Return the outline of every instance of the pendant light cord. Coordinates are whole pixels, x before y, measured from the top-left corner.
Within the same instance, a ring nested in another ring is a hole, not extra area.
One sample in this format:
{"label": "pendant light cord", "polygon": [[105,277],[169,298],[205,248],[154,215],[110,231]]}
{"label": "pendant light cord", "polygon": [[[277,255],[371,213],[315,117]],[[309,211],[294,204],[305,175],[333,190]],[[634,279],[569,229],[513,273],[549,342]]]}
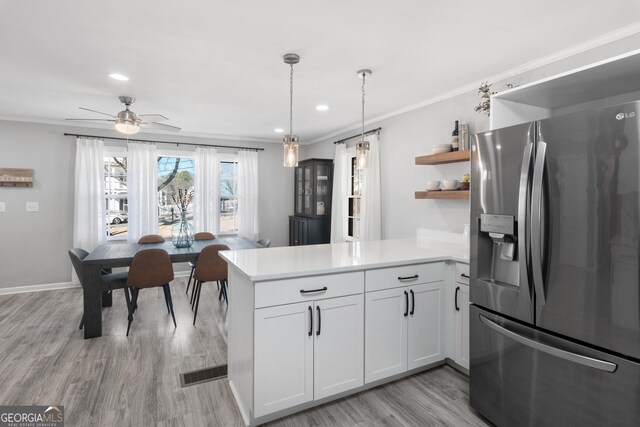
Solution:
{"label": "pendant light cord", "polygon": [[365,82],[366,74],[367,73],[363,72],[362,77],[362,141],[364,141],[364,133],[365,107]]}
{"label": "pendant light cord", "polygon": [[293,135],[292,128],[292,124],[293,104],[293,63],[291,63],[290,66],[290,131],[289,135],[291,136]]}

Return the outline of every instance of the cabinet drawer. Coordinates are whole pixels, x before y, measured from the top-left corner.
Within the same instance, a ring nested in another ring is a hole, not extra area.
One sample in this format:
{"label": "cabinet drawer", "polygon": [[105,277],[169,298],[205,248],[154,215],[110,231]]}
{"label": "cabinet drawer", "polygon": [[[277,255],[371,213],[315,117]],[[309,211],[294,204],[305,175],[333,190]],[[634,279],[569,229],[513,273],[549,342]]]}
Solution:
{"label": "cabinet drawer", "polygon": [[366,271],[366,292],[418,284],[444,280],[444,262],[438,262],[436,263],[420,264],[394,267],[375,270]]}
{"label": "cabinet drawer", "polygon": [[[364,272],[353,272],[339,274],[314,276],[308,277],[272,281],[258,282],[255,285],[255,308],[266,307],[278,305],[336,297],[347,295],[364,293]],[[313,290],[320,290],[317,292],[300,292],[303,291],[311,291]],[[325,286],[327,290],[322,290]]]}
{"label": "cabinet drawer", "polygon": [[459,263],[459,262],[455,264],[455,281],[459,283],[465,284],[469,285],[469,265],[467,264]]}

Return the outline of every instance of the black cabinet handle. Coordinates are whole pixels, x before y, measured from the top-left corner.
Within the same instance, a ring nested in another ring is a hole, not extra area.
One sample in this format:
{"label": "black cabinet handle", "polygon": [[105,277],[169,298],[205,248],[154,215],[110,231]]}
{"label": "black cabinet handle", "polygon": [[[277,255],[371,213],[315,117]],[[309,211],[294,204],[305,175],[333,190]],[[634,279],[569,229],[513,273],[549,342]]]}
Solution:
{"label": "black cabinet handle", "polygon": [[415,294],[413,290],[410,290],[412,302],[411,310],[409,314],[413,316],[414,315],[415,307]]}
{"label": "black cabinet handle", "polygon": [[458,296],[460,289],[460,287],[458,286],[455,291],[455,309],[456,311],[460,311],[460,309],[458,303]]}
{"label": "black cabinet handle", "polygon": [[469,279],[470,277],[470,276],[464,273],[463,272],[460,276],[464,278]]}
{"label": "black cabinet handle", "polygon": [[328,288],[325,285],[325,287],[317,289],[307,290],[301,289],[300,292],[301,294],[312,293],[322,292],[327,291]]}
{"label": "black cabinet handle", "polygon": [[396,279],[400,281],[409,280],[414,280],[419,278],[419,276],[420,275],[416,274],[412,276],[408,276],[402,277],[400,276]]}
{"label": "black cabinet handle", "polygon": [[320,306],[316,306],[318,317],[318,328],[316,334],[318,336],[320,335],[321,331],[321,311]]}
{"label": "black cabinet handle", "polygon": [[406,307],[404,314],[404,317],[406,317],[408,316],[409,308],[408,291],[404,291],[405,299],[405,303],[406,303],[405,307]]}
{"label": "black cabinet handle", "polygon": [[312,308],[310,305],[308,308],[309,312],[310,324],[308,335],[308,336],[312,336],[313,334],[313,313]]}

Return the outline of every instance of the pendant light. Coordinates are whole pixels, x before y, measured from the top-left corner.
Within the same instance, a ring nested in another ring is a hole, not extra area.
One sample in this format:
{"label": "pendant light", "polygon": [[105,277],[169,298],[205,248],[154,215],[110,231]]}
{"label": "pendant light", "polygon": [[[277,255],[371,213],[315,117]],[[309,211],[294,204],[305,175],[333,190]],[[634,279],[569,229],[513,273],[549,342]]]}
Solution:
{"label": "pendant light", "polygon": [[300,59],[299,55],[292,53],[287,53],[283,58],[285,63],[290,65],[290,125],[289,134],[284,136],[283,140],[284,158],[284,167],[294,167],[298,166],[298,152],[299,140],[298,136],[294,135],[292,129],[293,97],[293,65],[298,63]]}
{"label": "pendant light", "polygon": [[365,118],[364,114],[365,102],[365,82],[366,76],[370,76],[372,74],[371,70],[367,69],[362,69],[357,72],[358,77],[362,78],[362,108],[361,139],[356,142],[356,162],[357,168],[361,170],[366,168],[368,163],[368,155],[370,147],[369,142],[365,140],[364,123]]}

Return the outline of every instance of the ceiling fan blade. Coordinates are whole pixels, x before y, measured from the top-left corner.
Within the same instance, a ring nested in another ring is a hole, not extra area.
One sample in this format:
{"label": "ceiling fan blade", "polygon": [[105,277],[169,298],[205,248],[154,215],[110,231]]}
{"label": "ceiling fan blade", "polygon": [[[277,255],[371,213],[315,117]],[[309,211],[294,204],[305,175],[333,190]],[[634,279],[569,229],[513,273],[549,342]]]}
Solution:
{"label": "ceiling fan blade", "polygon": [[176,132],[181,130],[182,129],[178,127],[165,124],[152,122],[148,123],[143,122],[142,124],[145,126],[152,128],[170,131],[176,131]]}
{"label": "ceiling fan blade", "polygon": [[169,119],[163,115],[159,114],[142,114],[137,116],[141,118],[146,122],[152,122],[165,121]]}
{"label": "ceiling fan blade", "polygon": [[78,118],[67,118],[64,120],[75,121],[101,121],[114,122],[117,120],[109,119],[98,119],[96,118],[92,119]]}
{"label": "ceiling fan blade", "polygon": [[115,118],[116,116],[111,114],[98,111],[83,107],[79,107],[79,109],[92,112],[109,116]]}

